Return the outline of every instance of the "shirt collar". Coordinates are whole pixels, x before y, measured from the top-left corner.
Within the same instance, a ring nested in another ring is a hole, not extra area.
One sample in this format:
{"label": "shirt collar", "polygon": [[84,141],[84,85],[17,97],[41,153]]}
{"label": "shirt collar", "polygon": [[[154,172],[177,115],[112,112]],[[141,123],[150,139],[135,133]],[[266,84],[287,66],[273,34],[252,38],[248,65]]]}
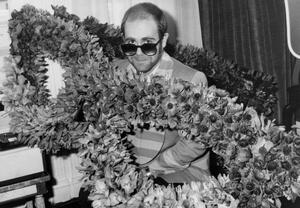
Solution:
{"label": "shirt collar", "polygon": [[166,74],[167,78],[170,78],[170,76],[172,72],[173,71],[171,65],[170,67],[170,62],[172,61],[170,56],[164,51],[163,52],[162,56],[160,60],[149,73],[149,74],[146,75],[149,76],[158,75],[165,76]]}

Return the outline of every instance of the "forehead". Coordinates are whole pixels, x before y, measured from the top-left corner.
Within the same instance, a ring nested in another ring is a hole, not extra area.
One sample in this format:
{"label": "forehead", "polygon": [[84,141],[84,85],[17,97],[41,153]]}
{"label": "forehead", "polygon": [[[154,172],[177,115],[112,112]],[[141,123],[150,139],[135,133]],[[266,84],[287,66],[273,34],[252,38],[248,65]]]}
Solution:
{"label": "forehead", "polygon": [[132,20],[128,19],[126,22],[124,26],[124,33],[125,39],[129,39],[128,38],[137,40],[141,40],[147,38],[151,38],[155,39],[159,38],[158,26],[154,19],[152,18],[147,18],[145,19],[136,19]]}

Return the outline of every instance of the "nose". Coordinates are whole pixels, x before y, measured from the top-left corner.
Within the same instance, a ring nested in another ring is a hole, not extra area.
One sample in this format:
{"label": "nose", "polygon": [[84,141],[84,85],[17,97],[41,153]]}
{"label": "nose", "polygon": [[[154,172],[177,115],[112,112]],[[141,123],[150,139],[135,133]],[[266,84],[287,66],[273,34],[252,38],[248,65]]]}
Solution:
{"label": "nose", "polygon": [[137,48],[137,52],[136,53],[137,55],[141,55],[143,53],[141,49],[142,48]]}

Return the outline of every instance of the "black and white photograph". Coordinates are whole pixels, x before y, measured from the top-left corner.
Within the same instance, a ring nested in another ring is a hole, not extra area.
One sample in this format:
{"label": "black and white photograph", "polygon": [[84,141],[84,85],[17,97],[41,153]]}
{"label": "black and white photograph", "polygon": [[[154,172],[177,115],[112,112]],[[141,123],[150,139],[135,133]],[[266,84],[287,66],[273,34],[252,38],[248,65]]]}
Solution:
{"label": "black and white photograph", "polygon": [[53,0],[0,0],[0,208],[300,208],[300,0]]}

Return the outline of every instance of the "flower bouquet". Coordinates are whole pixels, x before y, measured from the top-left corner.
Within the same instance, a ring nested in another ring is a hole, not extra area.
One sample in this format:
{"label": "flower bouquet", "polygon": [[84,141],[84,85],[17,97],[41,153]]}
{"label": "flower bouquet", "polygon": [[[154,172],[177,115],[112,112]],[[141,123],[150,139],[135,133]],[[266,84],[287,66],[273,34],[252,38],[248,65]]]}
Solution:
{"label": "flower bouquet", "polygon": [[[280,207],[279,197],[284,196],[292,200],[300,194],[299,159],[299,136],[293,131],[286,133],[283,127],[275,126],[274,122],[266,119],[263,115],[259,116],[253,108],[244,108],[242,104],[236,104],[236,98],[231,98],[227,92],[213,86],[208,88],[181,80],[166,80],[162,77],[154,76],[148,83],[145,77],[116,71],[114,78],[114,82],[99,102],[100,109],[102,113],[101,122],[93,129],[88,131],[87,136],[82,139],[82,145],[83,171],[87,176],[85,180],[87,185],[91,187],[91,194],[95,207],[116,206],[141,207],[199,207],[203,206],[236,207],[255,207],[259,206],[268,207]],[[197,182],[176,189],[171,187],[164,187],[153,185],[150,175],[147,171],[135,164],[130,153],[131,144],[126,137],[126,131],[146,124],[158,128],[172,128],[178,130],[182,138],[202,144],[204,148],[211,148],[216,153],[224,158],[224,164],[228,171],[228,175],[220,177],[217,180],[211,177],[205,181]],[[210,187],[211,192],[207,191],[206,186]],[[206,190],[206,196],[202,190]]]}

